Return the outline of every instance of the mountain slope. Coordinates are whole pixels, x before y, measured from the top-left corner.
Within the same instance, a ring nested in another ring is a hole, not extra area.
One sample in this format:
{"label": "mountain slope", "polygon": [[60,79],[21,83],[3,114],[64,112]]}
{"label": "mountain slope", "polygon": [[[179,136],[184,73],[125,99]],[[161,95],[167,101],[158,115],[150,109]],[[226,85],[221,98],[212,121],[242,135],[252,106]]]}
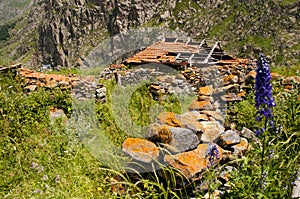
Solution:
{"label": "mountain slope", "polygon": [[269,56],[272,62],[278,65],[291,65],[299,63],[300,51],[299,43],[300,39],[300,1],[274,1],[268,0],[263,2],[251,1],[243,2],[236,0],[228,0],[204,1],[196,0],[192,1],[184,0],[179,1],[173,0],[153,0],[146,2],[139,0],[116,0],[112,1],[106,0],[102,1],[92,0],[46,0],[33,3],[30,11],[23,16],[9,32],[9,37],[1,42],[0,56],[13,60],[20,60],[32,66],[36,66],[42,63],[70,67],[81,65],[83,57],[105,38],[123,31],[141,26],[160,26],[181,31],[196,39],[208,38],[214,41],[221,40],[226,50],[238,56],[254,58],[258,52],[262,52]]}

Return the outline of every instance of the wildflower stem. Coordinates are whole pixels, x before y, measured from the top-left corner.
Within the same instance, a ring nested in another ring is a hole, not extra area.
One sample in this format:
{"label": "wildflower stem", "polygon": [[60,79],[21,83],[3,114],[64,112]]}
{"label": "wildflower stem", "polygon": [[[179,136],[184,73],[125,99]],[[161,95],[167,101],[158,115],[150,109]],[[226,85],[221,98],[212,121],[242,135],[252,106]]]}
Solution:
{"label": "wildflower stem", "polygon": [[[264,162],[265,146],[266,134],[263,134],[262,137],[263,137],[262,140],[262,145],[261,160],[261,169],[260,182],[260,186],[261,190],[263,188],[264,180]],[[267,122],[268,122],[266,118],[265,121],[264,127],[266,130],[267,126]]]}

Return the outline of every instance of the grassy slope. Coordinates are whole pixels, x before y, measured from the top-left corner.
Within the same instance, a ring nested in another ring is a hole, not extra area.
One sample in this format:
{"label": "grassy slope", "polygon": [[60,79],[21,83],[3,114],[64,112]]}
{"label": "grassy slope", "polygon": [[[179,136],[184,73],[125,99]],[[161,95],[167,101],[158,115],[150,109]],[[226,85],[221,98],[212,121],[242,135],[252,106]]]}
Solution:
{"label": "grassy slope", "polygon": [[[116,198],[112,189],[116,187],[111,184],[116,173],[111,170],[106,170],[105,166],[92,155],[80,140],[77,134],[73,133],[66,128],[66,119],[60,119],[52,124],[49,117],[49,108],[52,106],[64,109],[69,117],[72,103],[68,92],[62,92],[58,90],[46,91],[42,89],[29,95],[23,93],[18,82],[9,77],[0,75],[0,127],[0,173],[0,197],[15,198]],[[241,171],[232,178],[233,190],[226,198],[251,198],[261,195],[268,197],[287,198],[291,191],[294,172],[299,160],[300,104],[295,94],[299,93],[299,88],[292,93],[287,93],[277,88],[274,94],[277,106],[274,110],[276,125],[282,125],[283,131],[279,132],[279,137],[275,134],[269,134],[268,139],[269,145],[265,154],[269,154],[272,150],[274,158],[266,159],[265,166],[269,172],[266,181],[266,188],[264,192],[259,191],[259,168],[260,152],[259,146],[254,143],[246,158],[235,164]],[[105,131],[106,135],[116,146],[120,146],[123,141],[127,136],[119,127],[112,114],[110,97],[107,104],[96,104],[96,113],[101,126]],[[165,197],[172,192],[171,185],[164,187],[155,180],[150,180],[149,176],[138,183],[143,187],[137,187],[126,179],[119,179],[119,183],[128,184],[129,187],[125,195],[129,198],[139,197],[143,198],[148,197],[152,198],[160,195]],[[131,98],[131,118],[140,125],[146,125],[150,123],[149,107],[155,103],[148,93],[146,87],[141,87]],[[249,95],[248,99],[231,107],[238,112],[237,125],[239,129],[245,126],[254,130],[260,125],[255,122],[255,109],[253,105],[253,96]],[[172,97],[162,104],[165,110],[178,112],[180,109],[177,102]],[[115,85],[110,82],[106,82],[109,97]],[[211,189],[217,188],[216,184],[211,184]],[[214,173],[210,173],[211,178]]]}

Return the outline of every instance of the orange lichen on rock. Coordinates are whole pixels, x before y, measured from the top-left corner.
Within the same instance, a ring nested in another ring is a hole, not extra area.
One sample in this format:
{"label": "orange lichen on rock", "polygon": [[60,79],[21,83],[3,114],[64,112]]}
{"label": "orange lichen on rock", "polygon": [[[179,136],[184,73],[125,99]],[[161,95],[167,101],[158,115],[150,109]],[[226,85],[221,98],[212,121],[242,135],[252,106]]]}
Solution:
{"label": "orange lichen on rock", "polygon": [[153,161],[158,159],[159,155],[159,150],[157,146],[153,143],[149,141],[139,138],[127,138],[122,145],[122,151],[126,153],[130,156],[136,160],[147,163],[149,163]]}
{"label": "orange lichen on rock", "polygon": [[182,125],[179,119],[176,118],[174,113],[172,112],[164,112],[158,115],[158,117],[159,121],[164,124],[166,124],[170,126],[179,127]]}

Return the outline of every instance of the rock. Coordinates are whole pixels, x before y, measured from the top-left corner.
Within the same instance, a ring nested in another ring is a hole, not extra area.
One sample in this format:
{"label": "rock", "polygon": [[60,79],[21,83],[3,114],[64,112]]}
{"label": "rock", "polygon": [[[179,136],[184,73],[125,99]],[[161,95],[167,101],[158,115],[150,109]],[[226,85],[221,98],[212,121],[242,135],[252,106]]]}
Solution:
{"label": "rock", "polygon": [[277,73],[270,73],[272,81],[273,80],[282,80],[283,78],[283,76],[282,76]]}
{"label": "rock", "polygon": [[203,110],[209,110],[213,109],[213,107],[210,101],[201,101],[195,100],[197,101],[192,102],[189,107],[189,110],[198,110],[196,111]]}
{"label": "rock", "polygon": [[289,76],[291,77],[287,77],[283,80],[283,84],[285,85],[300,84],[300,77],[296,76]]}
{"label": "rock", "polygon": [[189,119],[198,121],[199,118],[200,120],[201,114],[197,111],[188,111],[182,114],[182,117],[189,118]]}
{"label": "rock", "polygon": [[243,100],[242,99],[241,96],[238,95],[234,93],[230,93],[226,94],[222,96],[221,97],[222,100],[226,102],[239,101]]}
{"label": "rock", "polygon": [[231,84],[238,83],[239,78],[238,77],[238,76],[231,74],[230,75],[223,77],[223,84],[226,85]]}
{"label": "rock", "polygon": [[293,189],[292,192],[292,196],[290,197],[295,198],[300,198],[300,172],[298,172],[298,175],[294,183]]}
{"label": "rock", "polygon": [[[169,163],[169,164],[175,168],[180,170],[186,177],[190,178],[192,177],[196,174],[206,169],[207,169],[208,163],[209,163],[208,158],[206,155],[209,144],[199,144],[197,148],[191,151],[181,153],[174,155],[165,155],[164,160]],[[216,160],[217,162],[221,160],[223,156],[222,157],[223,152],[222,148],[217,145],[216,145],[218,150],[219,150],[220,155],[218,160]]]}
{"label": "rock", "polygon": [[213,102],[214,101],[213,97],[209,96],[202,95],[198,96],[198,101],[208,101]]}
{"label": "rock", "polygon": [[206,169],[207,167],[207,162],[205,158],[200,158],[197,153],[198,152],[192,151],[188,151],[190,152],[186,152],[175,155],[166,155],[164,159],[167,162],[173,167],[180,170],[187,178],[190,178],[194,176],[198,173]]}
{"label": "rock", "polygon": [[26,88],[24,89],[31,91],[35,91],[37,87],[37,85],[29,85],[23,88]]}
{"label": "rock", "polygon": [[177,74],[176,77],[176,79],[185,80],[186,80],[185,76],[182,74]]}
{"label": "rock", "polygon": [[204,131],[202,135],[201,136],[201,141],[205,143],[216,142],[219,138],[219,137],[224,131],[224,127],[217,121],[202,121],[204,122],[200,122],[203,126]]}
{"label": "rock", "polygon": [[66,116],[63,110],[61,109],[56,108],[54,107],[50,107],[50,119],[51,121],[61,117],[66,117]]}
{"label": "rock", "polygon": [[230,180],[230,173],[237,170],[235,169],[237,168],[235,168],[231,166],[225,166],[223,171],[222,171],[218,177],[223,183],[224,181],[223,185],[224,184]]}
{"label": "rock", "polygon": [[241,136],[246,138],[251,139],[256,137],[254,132],[249,129],[245,127],[244,126],[240,134]]}
{"label": "rock", "polygon": [[122,147],[122,151],[130,156],[134,159],[142,162],[149,163],[154,161],[158,159],[159,155],[159,150],[157,146],[153,143],[149,141],[139,138],[128,138],[123,142]]}
{"label": "rock", "polygon": [[217,88],[215,89],[215,93],[222,93],[224,92],[235,93],[239,91],[239,86],[240,88],[239,84],[230,84],[228,85],[223,87]]}
{"label": "rock", "polygon": [[241,139],[239,135],[236,131],[231,130],[227,130],[227,131],[221,134],[219,138],[219,142],[221,146],[225,146],[225,147],[229,145],[237,144],[241,142]]}
{"label": "rock", "polygon": [[182,152],[187,151],[193,149],[197,147],[199,143],[199,139],[198,139],[197,135],[194,134],[192,130],[184,128],[173,127],[169,127],[169,131],[171,132],[172,138],[170,143],[169,144],[177,149],[177,151]]}
{"label": "rock", "polygon": [[212,95],[214,90],[212,86],[206,86],[204,87],[200,87],[198,92],[198,96],[199,95],[211,96]]}
{"label": "rock", "polygon": [[175,116],[179,121],[180,119],[181,127],[187,128],[193,131],[195,134],[199,132],[203,131],[203,127],[197,120],[190,117],[177,115]]}
{"label": "rock", "polygon": [[253,70],[252,71],[247,74],[246,74],[245,78],[245,82],[249,84],[253,84],[255,81],[256,76],[256,72],[257,71]]}
{"label": "rock", "polygon": [[237,144],[231,147],[234,149],[234,154],[241,155],[248,149],[249,145],[248,140],[245,138],[241,138],[241,139],[240,143]]}
{"label": "rock", "polygon": [[188,111],[183,114],[182,115],[183,117],[193,119],[191,120],[202,121],[208,121],[208,118],[206,114],[202,114],[198,111]]}
{"label": "rock", "polygon": [[169,126],[165,125],[156,124],[152,124],[151,126],[150,124],[150,128],[149,135],[146,137],[151,141],[156,143],[160,143],[169,144],[171,142],[172,138],[172,134],[169,129]]}
{"label": "rock", "polygon": [[213,117],[217,120],[223,123],[224,122],[224,118],[222,114],[222,113],[216,111],[202,110],[204,111],[200,111],[200,113],[203,113],[209,116]]}
{"label": "rock", "polygon": [[[206,156],[208,155],[206,154],[209,146],[209,143],[202,143],[204,144],[199,144],[196,150],[195,148],[195,150],[197,153],[199,157],[203,158],[207,158]],[[219,145],[215,144],[213,145],[217,145],[216,146],[219,152],[219,159],[218,159],[219,161],[223,159],[223,155],[224,151]]]}
{"label": "rock", "polygon": [[182,125],[180,121],[181,120],[179,120],[176,118],[174,113],[170,112],[164,112],[158,115],[158,117],[159,121],[163,124],[166,124],[170,126],[179,127]]}
{"label": "rock", "polygon": [[210,194],[208,193],[205,194],[203,198],[206,199],[213,199],[211,198],[216,199],[221,199],[222,197],[225,193],[224,191],[216,190],[214,192]]}

